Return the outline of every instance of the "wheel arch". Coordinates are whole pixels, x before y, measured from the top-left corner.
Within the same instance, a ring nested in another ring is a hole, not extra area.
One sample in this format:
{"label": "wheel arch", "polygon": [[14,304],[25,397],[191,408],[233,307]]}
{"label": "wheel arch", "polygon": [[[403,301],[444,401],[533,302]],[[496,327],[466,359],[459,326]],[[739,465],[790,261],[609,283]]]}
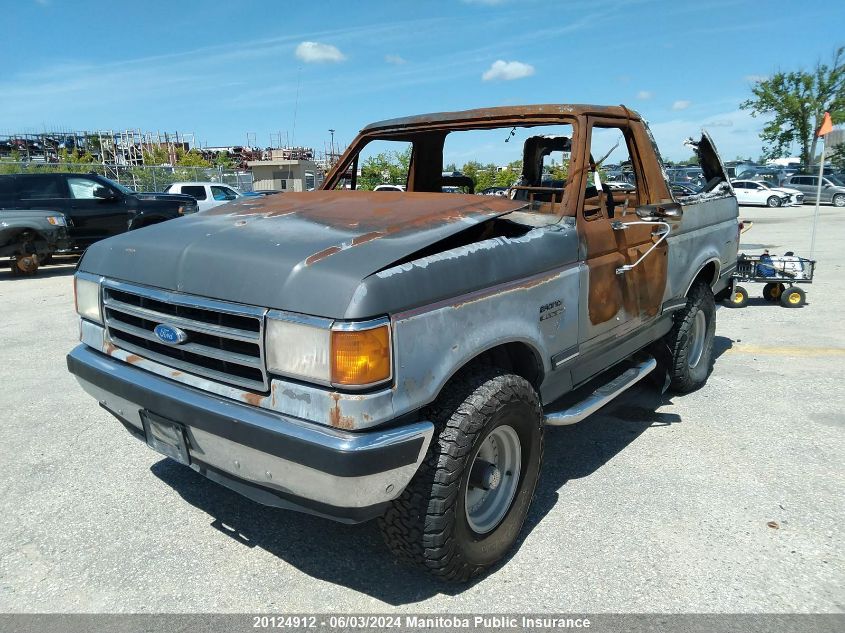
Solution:
{"label": "wheel arch", "polygon": [[532,343],[523,339],[516,339],[511,341],[499,342],[480,351],[454,368],[437,391],[437,397],[448,386],[456,376],[470,368],[482,365],[488,365],[507,369],[527,380],[538,391],[545,376],[545,372],[539,351]]}
{"label": "wheel arch", "polygon": [[721,264],[718,257],[710,257],[699,266],[697,272],[692,278],[686,289],[683,296],[687,297],[695,284],[700,282],[707,283],[712,289],[720,278]]}

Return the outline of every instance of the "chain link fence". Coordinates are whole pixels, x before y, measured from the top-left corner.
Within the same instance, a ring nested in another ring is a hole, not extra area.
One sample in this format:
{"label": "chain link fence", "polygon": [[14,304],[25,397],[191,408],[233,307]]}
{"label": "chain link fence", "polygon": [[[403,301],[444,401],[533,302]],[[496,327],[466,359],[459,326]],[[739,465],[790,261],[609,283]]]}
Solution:
{"label": "chain link fence", "polygon": [[0,161],[0,174],[49,173],[96,173],[140,192],[162,192],[173,182],[217,182],[231,186],[245,192],[253,190],[253,175],[251,171],[226,169],[219,167],[158,166],[140,165],[114,165],[94,163],[57,163]]}

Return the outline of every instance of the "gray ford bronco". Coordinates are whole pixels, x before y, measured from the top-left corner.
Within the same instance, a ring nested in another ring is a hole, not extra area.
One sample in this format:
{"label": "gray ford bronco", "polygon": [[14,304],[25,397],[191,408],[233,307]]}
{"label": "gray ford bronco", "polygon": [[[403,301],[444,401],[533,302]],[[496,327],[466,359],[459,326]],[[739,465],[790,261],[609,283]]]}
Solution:
{"label": "gray ford bronco", "polygon": [[[444,579],[463,581],[498,562],[514,544],[530,506],[542,466],[544,427],[577,423],[650,373],[663,385],[683,393],[703,386],[712,368],[716,296],[727,294],[738,248],[737,204],[723,166],[706,134],[695,143],[706,183],[701,192],[680,198],[671,191],[650,131],[638,114],[622,106],[536,105],[433,114],[385,121],[365,127],[328,174],[320,191],[240,201],[98,242],[86,250],[74,282],[82,342],[66,359],[84,389],[141,441],[208,478],[263,504],[305,511],[353,524],[378,517],[387,545],[397,556]],[[515,168],[506,197],[473,195],[474,178],[444,168],[445,162],[483,151],[500,161],[517,156],[506,168],[480,165],[477,173],[504,179]],[[405,156],[404,191],[371,191],[387,178],[380,157]],[[606,182],[611,160],[628,175],[626,183]]]}

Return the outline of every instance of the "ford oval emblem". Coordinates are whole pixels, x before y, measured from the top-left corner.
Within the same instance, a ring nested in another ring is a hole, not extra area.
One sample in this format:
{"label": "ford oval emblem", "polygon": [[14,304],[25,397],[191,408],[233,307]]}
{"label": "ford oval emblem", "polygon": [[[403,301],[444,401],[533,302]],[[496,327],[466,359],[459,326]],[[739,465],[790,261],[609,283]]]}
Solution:
{"label": "ford oval emblem", "polygon": [[154,328],[154,333],[157,338],[164,343],[170,345],[179,345],[185,343],[188,339],[187,334],[179,328],[165,324],[159,324]]}

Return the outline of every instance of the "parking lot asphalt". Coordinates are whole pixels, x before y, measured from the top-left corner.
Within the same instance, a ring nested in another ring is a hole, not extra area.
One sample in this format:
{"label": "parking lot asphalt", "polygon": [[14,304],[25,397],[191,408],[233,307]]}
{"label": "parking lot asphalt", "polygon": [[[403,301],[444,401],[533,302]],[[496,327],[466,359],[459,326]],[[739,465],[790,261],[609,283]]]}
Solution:
{"label": "parking lot asphalt", "polygon": [[[845,333],[841,316],[845,310],[844,211],[822,206],[817,243],[818,272],[804,308],[786,309],[760,299],[761,285],[748,285],[752,299],[747,309],[718,309],[715,369],[706,387],[692,394],[660,396],[651,386],[638,387],[577,426],[550,429],[539,490],[515,554],[491,574],[467,586],[444,585],[392,561],[374,523],[349,527],[315,517],[262,507],[205,479],[139,443],[82,391],[66,370],[64,355],[76,344],[77,328],[72,296],[72,264],[47,267],[34,278],[12,278],[7,270],[0,271],[0,372],[0,509],[0,612],[437,612],[840,612],[845,610],[845,466]],[[808,254],[812,206],[800,208],[742,209],[741,217],[755,221],[742,240],[744,251]]]}

